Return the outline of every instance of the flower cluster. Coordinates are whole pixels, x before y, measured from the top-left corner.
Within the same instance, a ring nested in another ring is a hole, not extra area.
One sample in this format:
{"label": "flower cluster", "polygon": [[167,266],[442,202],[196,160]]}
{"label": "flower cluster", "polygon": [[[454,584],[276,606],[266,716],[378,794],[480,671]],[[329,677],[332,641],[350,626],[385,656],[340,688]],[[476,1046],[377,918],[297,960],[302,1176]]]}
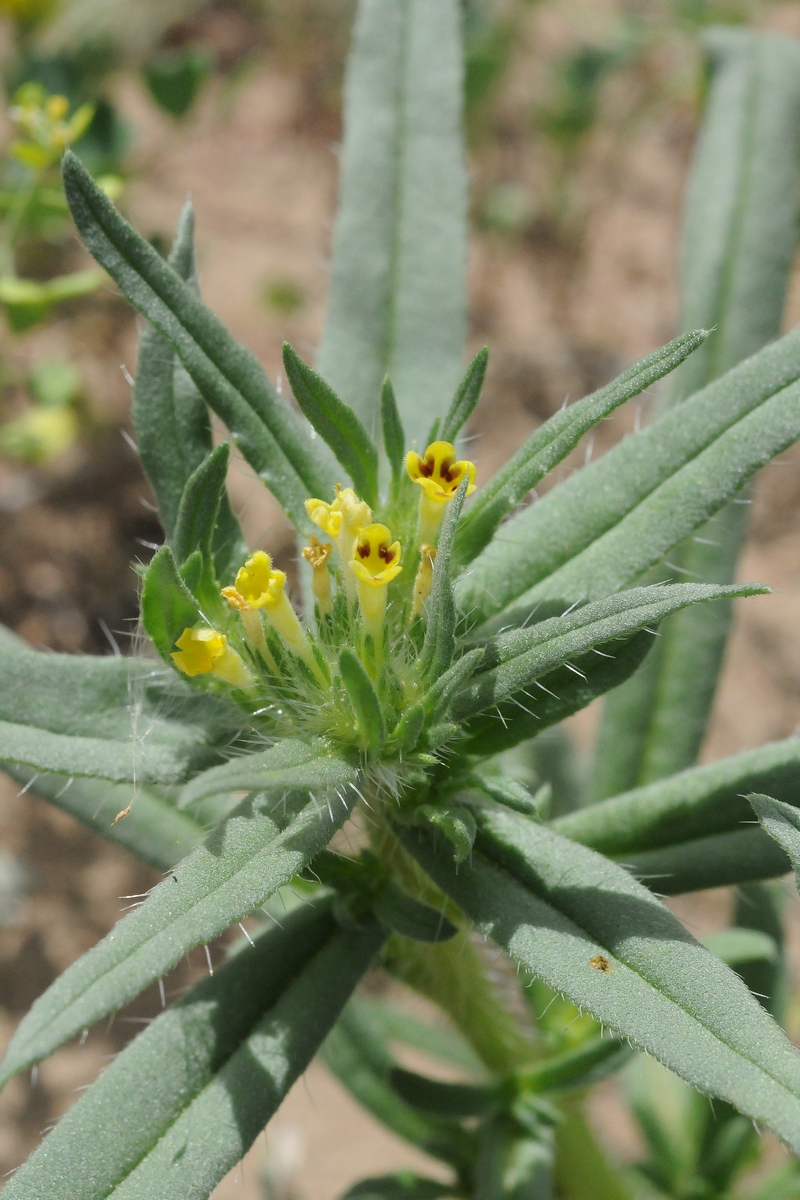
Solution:
{"label": "flower cluster", "polygon": [[[373,677],[379,676],[385,659],[387,610],[392,610],[392,627],[407,629],[423,618],[432,585],[437,540],[446,506],[454,497],[465,475],[469,477],[468,494],[475,490],[475,465],[459,460],[451,443],[434,441],[421,456],[413,451],[406,456],[406,489],[413,500],[413,484],[420,486],[418,505],[399,512],[399,523],[408,528],[408,554],[387,525],[375,519],[371,507],[349,487],[337,486],[331,502],[313,496],[304,503],[309,520],[329,541],[313,536],[301,554],[309,565],[317,618],[317,636],[303,626],[288,597],[285,572],[274,568],[269,554],[259,549],[238,570],[234,584],[220,589],[233,621],[219,629],[205,623],[182,631],[171,659],[180,672],[192,678],[208,674],[245,693],[264,681],[276,683],[299,661],[315,683],[325,688],[330,684],[330,662],[325,650],[352,643]],[[411,578],[402,574],[409,567],[414,573]]]}

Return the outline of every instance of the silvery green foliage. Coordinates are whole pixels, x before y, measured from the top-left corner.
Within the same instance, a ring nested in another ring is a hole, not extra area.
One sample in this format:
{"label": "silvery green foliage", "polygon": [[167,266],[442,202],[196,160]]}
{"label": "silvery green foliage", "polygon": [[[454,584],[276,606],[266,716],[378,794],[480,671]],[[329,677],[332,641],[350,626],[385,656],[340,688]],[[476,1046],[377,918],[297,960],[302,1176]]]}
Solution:
{"label": "silvery green foliage", "polygon": [[[768,589],[671,581],[661,558],[733,499],[755,471],[800,436],[800,337],[794,332],[713,381],[517,515],[525,494],[568,455],[592,425],[709,346],[707,330],[689,331],[541,426],[493,479],[474,490],[474,469],[453,447],[479,399],[487,358],[481,350],[463,374],[466,201],[460,118],[461,54],[457,0],[361,0],[348,73],[342,179],[327,325],[316,371],[287,346],[283,356],[299,414],[198,297],[188,208],[168,263],[124,220],[71,154],[63,162],[66,191],[80,237],[149,324],[141,346],[133,417],[144,464],[161,507],[166,541],[145,572],[141,615],[155,652],[149,658],[96,660],[31,652],[10,635],[0,637],[0,757],[14,776],[167,874],[137,909],[54,983],[23,1019],[0,1068],[3,1080],[32,1065],[162,977],[183,955],[295,890],[289,916],[235,946],[224,966],[155,1019],[75,1105],[5,1188],[10,1200],[205,1198],[251,1143],[316,1052],[376,1117],[449,1170],[449,1183],[408,1173],[362,1181],[349,1194],[386,1200],[630,1197],[629,1183],[610,1168],[576,1107],[575,1096],[643,1048],[700,1092],[719,1098],[727,1149],[691,1160],[696,1178],[725,1187],[750,1146],[737,1132],[755,1119],[800,1153],[800,1056],[754,991],[779,991],[780,926],[766,902],[715,942],[703,946],[670,914],[657,893],[781,875],[796,851],[797,738],[735,756],[549,819],[552,787],[532,792],[496,759],[628,679],[647,656],[662,621]],[[298,620],[281,573],[263,551],[248,558],[225,492],[229,445],[211,448],[210,409],[307,540],[316,606],[312,621]],[[444,1032],[352,994],[372,963],[437,1001],[454,1023]],[[517,964],[533,1018],[525,1023],[497,993],[471,937],[473,925]],[[397,1042],[458,1067],[464,1081],[447,1084],[400,1067]],[[358,852],[334,836],[354,816],[369,843]],[[748,825],[747,790],[774,794],[758,811],[765,830]]]}

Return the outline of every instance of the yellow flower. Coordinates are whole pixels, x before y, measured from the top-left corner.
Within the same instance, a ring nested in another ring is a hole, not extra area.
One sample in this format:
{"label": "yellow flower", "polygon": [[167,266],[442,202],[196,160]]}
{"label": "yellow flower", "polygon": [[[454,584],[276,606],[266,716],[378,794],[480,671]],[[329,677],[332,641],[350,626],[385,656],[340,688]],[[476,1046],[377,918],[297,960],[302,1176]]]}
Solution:
{"label": "yellow flower", "polygon": [[452,500],[464,478],[468,477],[467,495],[471,495],[476,489],[476,467],[472,462],[465,460],[457,461],[455,448],[450,442],[436,441],[428,446],[423,457],[413,450],[406,455],[406,469],[410,479],[421,487],[419,514],[419,539],[421,543],[434,544],[444,515],[444,505]]}
{"label": "yellow flower", "polygon": [[392,542],[392,536],[388,528],[381,524],[371,524],[360,531],[353,548],[353,557],[349,565],[356,580],[364,634],[372,636],[375,648],[376,660],[380,661],[383,641],[382,633],[388,585],[401,571],[401,546],[399,541]]}
{"label": "yellow flower", "polygon": [[309,499],[304,503],[310,520],[336,541],[342,564],[348,599],[352,604],[355,599],[355,582],[350,567],[354,542],[360,530],[369,525],[372,519],[372,512],[368,504],[359,498],[352,488],[342,488],[337,484],[335,497],[331,505],[319,499]]}
{"label": "yellow flower", "polygon": [[312,535],[310,545],[303,548],[302,555],[312,568],[312,587],[320,614],[325,615],[331,611],[332,604],[331,597],[330,575],[327,567],[327,563],[333,548],[330,543],[321,543],[316,537]]}
{"label": "yellow flower", "polygon": [[430,593],[432,585],[434,563],[437,551],[435,546],[428,544],[422,544],[420,552],[421,556],[420,563],[414,585],[412,608],[412,615],[416,616],[422,614],[424,604]]}
{"label": "yellow flower", "polygon": [[194,628],[186,627],[176,642],[179,651],[172,652],[171,657],[179,670],[191,677],[206,674],[212,674],[235,687],[244,688],[252,684],[252,678],[241,658],[228,644],[226,636],[209,627]]}
{"label": "yellow flower", "polygon": [[305,632],[285,592],[286,575],[282,571],[273,569],[270,557],[265,551],[256,551],[237,573],[234,590],[250,609],[262,609],[275,630],[295,654],[303,660],[320,680],[325,681]]}

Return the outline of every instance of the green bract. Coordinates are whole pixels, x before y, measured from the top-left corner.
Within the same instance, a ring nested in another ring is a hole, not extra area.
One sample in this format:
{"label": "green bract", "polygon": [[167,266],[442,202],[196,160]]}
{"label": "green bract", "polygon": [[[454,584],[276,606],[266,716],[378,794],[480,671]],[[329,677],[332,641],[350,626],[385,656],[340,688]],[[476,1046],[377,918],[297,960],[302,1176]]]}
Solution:
{"label": "green bract", "polygon": [[[488,353],[480,350],[464,373],[466,178],[460,128],[461,54],[458,0],[361,0],[346,87],[346,130],[328,319],[316,370],[286,346],[283,359],[299,413],[200,300],[194,266],[192,211],[185,209],[167,262],[128,224],[72,154],[63,159],[65,190],[81,239],[149,324],[141,342],[133,415],[141,457],[159,504],[166,540],[143,574],[142,617],[153,651],[143,658],[90,659],[33,652],[10,635],[0,638],[0,758],[16,777],[169,875],[108,936],[62,975],[24,1017],[0,1068],[7,1081],[162,977],[186,953],[260,910],[289,883],[301,896],[282,926],[260,932],[132,1043],[4,1188],[9,1200],[204,1198],[247,1148],[316,1051],[363,1104],[393,1130],[447,1166],[450,1183],[407,1174],[364,1181],[350,1195],[395,1200],[455,1197],[626,1200],[630,1185],[608,1165],[580,1113],[581,1092],[642,1048],[697,1089],[724,1100],[690,1169],[697,1196],[727,1185],[750,1151],[748,1118],[766,1125],[800,1155],[800,1058],[779,1027],[780,922],[757,882],[798,866],[798,739],[694,767],[720,660],[705,644],[701,679],[688,673],[694,613],[708,613],[717,637],[733,600],[769,589],[732,582],[737,537],[729,537],[719,579],[674,583],[673,550],[738,499],[752,473],[800,437],[800,333],[761,349],[779,318],[793,234],[784,229],[800,115],[791,44],[742,32],[713,41],[719,73],[693,184],[688,240],[703,239],[709,153],[740,164],[725,175],[724,219],[735,209],[748,236],[707,238],[702,303],[685,305],[696,326],[539,427],[491,481],[481,481],[455,444],[479,399]],[[225,489],[230,444],[212,447],[210,409],[294,523],[301,538],[306,603],[264,550],[248,556]],[[527,508],[513,512],[593,425],[678,367],[694,393]],[[738,910],[735,928],[703,946],[670,914],[657,893],[746,882],[756,917]],[[585,804],[562,736],[536,735],[632,677],[610,703],[598,748],[592,807]],[[441,1035],[382,1004],[350,997],[372,962],[439,1003],[455,1026]],[[532,1016],[525,1022],[495,989],[471,934],[473,925],[505,952],[520,970]],[[459,1067],[462,1083],[443,1083],[401,1068],[392,1048],[398,1041]],[[748,205],[772,205],[782,252],[749,293],[743,281],[775,228],[752,218]],[[494,756],[525,742],[541,786],[534,794]],[[764,139],[781,152],[782,187],[753,195],[747,180],[774,183]],[[752,125],[761,157],[738,152]],[[756,71],[755,112],[740,75]],[[667,738],[684,746],[665,767]],[[732,343],[755,352],[737,366]],[[638,1099],[641,1120],[661,1121]],[[352,818],[354,837],[334,836]]]}

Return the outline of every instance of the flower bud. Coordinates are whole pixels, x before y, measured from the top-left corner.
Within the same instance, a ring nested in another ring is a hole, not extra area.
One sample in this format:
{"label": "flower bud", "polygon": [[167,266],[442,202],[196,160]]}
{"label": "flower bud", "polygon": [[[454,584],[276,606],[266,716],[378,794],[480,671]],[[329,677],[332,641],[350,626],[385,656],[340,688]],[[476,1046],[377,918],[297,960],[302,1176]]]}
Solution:
{"label": "flower bud", "polygon": [[228,644],[226,636],[209,627],[193,628],[187,627],[176,641],[178,651],[172,652],[171,657],[179,670],[190,677],[210,673],[237,688],[247,688],[254,680],[241,658]]}

